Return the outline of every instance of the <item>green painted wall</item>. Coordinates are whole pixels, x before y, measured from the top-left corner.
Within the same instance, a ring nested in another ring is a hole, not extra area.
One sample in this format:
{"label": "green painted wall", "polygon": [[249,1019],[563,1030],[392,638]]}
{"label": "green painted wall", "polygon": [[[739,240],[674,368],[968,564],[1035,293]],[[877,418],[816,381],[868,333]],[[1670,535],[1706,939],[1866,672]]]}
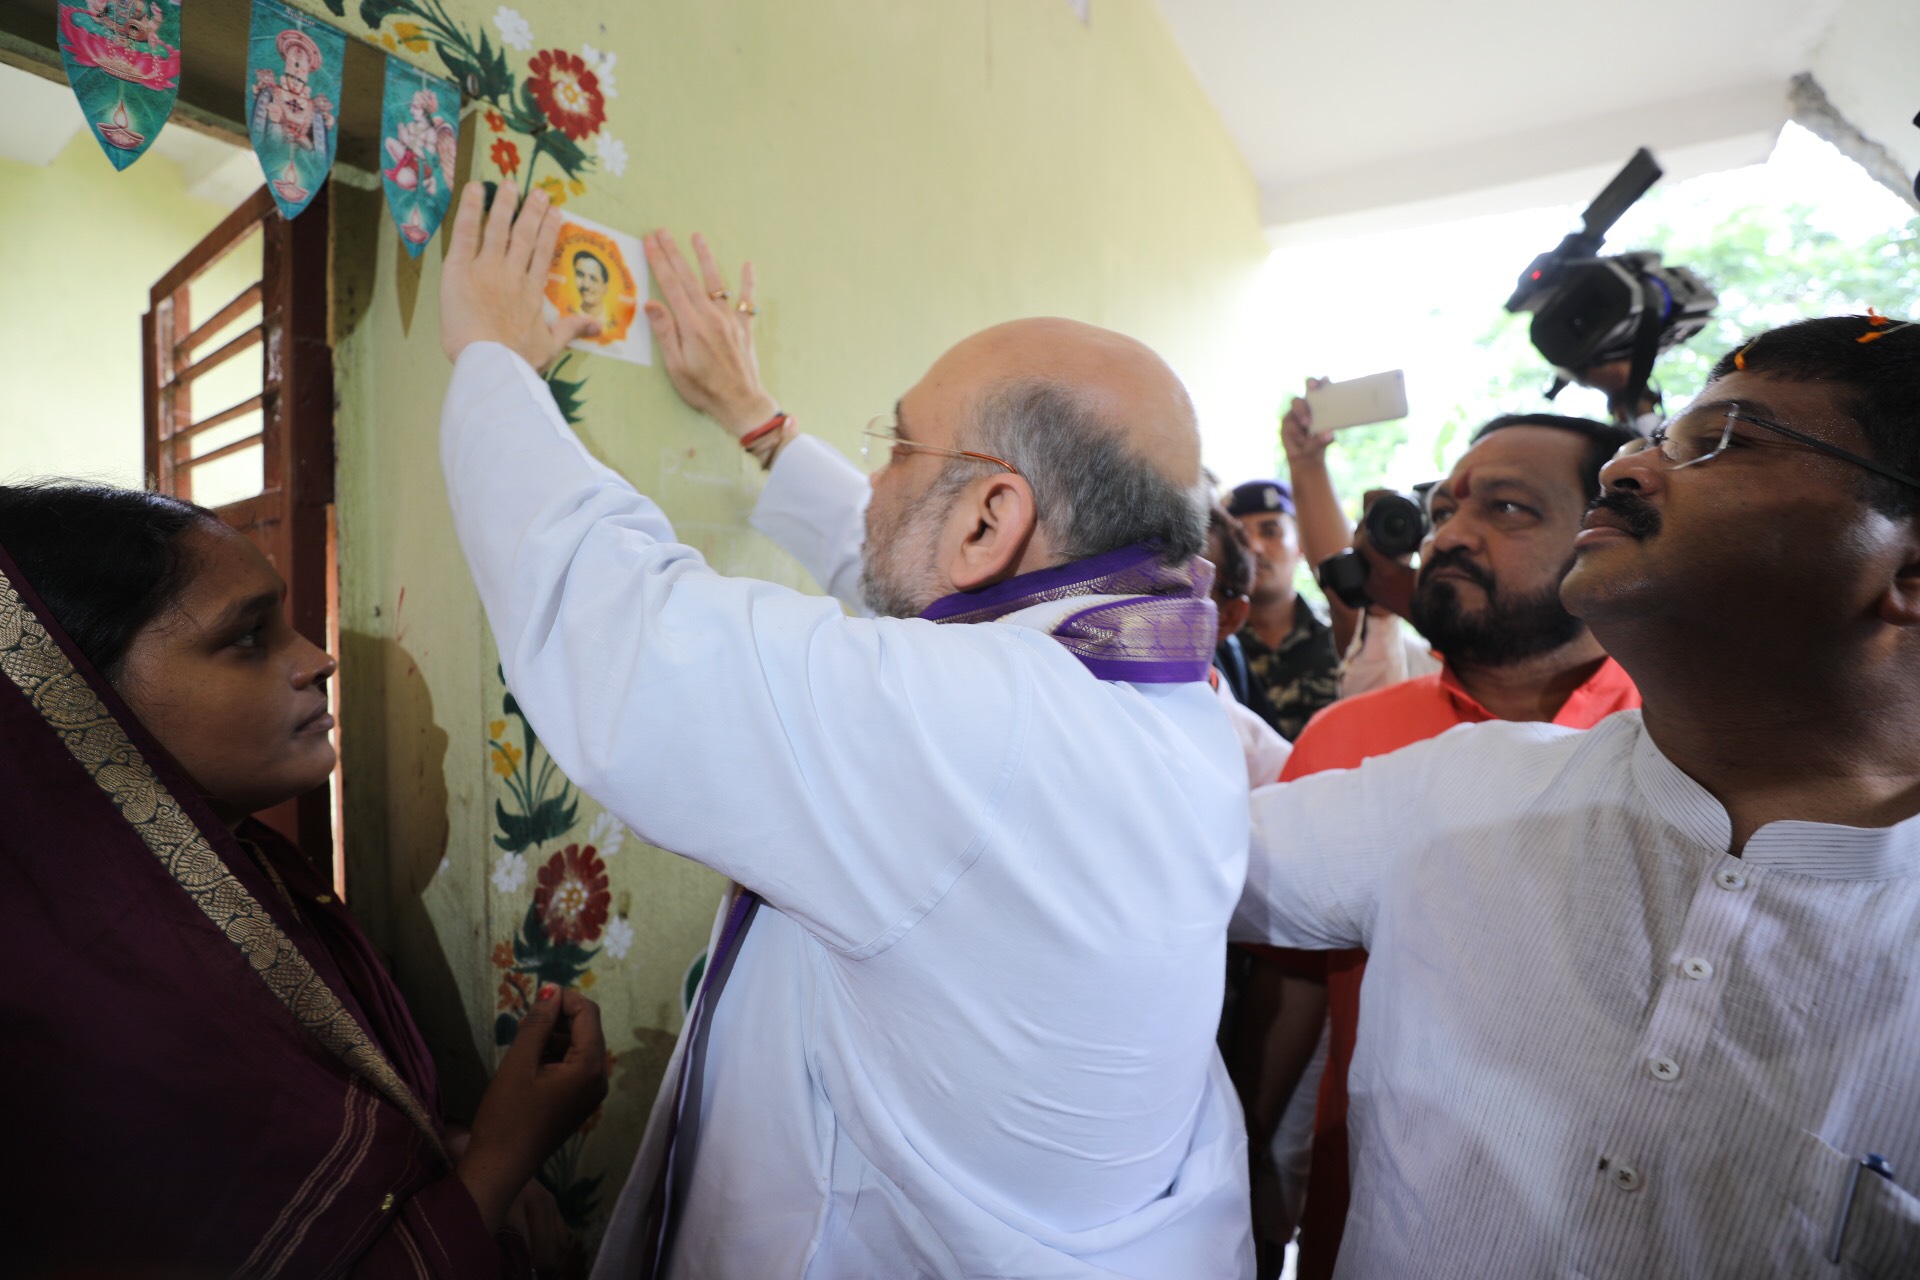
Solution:
{"label": "green painted wall", "polygon": [[[888,407],[942,349],[980,326],[1044,312],[1110,325],[1154,344],[1188,375],[1202,404],[1265,249],[1251,179],[1149,0],[1097,0],[1088,27],[1060,0],[584,2],[523,8],[533,43],[506,56],[517,78],[538,49],[590,46],[617,56],[606,128],[629,153],[625,176],[591,170],[567,207],[636,234],[658,225],[707,231],[730,268],[751,255],[761,277],[760,352],[769,387],[810,429],[852,451],[865,420]],[[528,766],[519,723],[504,712],[492,646],[454,539],[435,455],[438,408],[448,374],[433,315],[439,242],[417,268],[403,260],[377,197],[334,188],[347,833],[351,898],[389,950],[416,1009],[441,1044],[454,1107],[470,1104],[493,1057],[495,1019],[516,1006],[513,943],[526,923],[539,871],[568,847],[618,838],[585,802],[570,825],[521,852],[521,875],[499,841],[530,798],[517,789]],[[634,939],[620,958],[604,934],[564,957],[603,1006],[619,1063],[605,1116],[573,1150],[562,1179],[584,1197],[598,1172],[596,1215],[620,1183],[679,1018],[685,969],[704,944],[721,883],[714,875],[629,839],[606,859],[611,909]],[[586,378],[583,435],[594,450],[664,504],[679,531],[723,570],[809,586],[796,567],[745,526],[759,474],[718,431],[679,404],[660,371],[589,357],[572,364]],[[451,0],[456,23],[499,46],[494,0]],[[479,171],[496,136],[478,116],[470,121]],[[389,13],[371,39],[407,38],[406,15]],[[424,43],[407,50],[432,70],[441,64]]]}
{"label": "green painted wall", "polygon": [[[0,279],[6,282],[8,305],[0,309],[0,381],[7,389],[6,417],[0,427],[0,481],[64,475],[139,488],[143,482],[141,317],[147,308],[150,286],[228,214],[228,208],[189,196],[179,165],[152,153],[124,173],[117,172],[84,129],[45,168],[0,158]],[[199,287],[215,310],[258,274],[257,244],[248,263],[242,253],[222,264]],[[237,367],[214,371],[196,392],[203,403],[218,409],[258,389],[259,374]]]}

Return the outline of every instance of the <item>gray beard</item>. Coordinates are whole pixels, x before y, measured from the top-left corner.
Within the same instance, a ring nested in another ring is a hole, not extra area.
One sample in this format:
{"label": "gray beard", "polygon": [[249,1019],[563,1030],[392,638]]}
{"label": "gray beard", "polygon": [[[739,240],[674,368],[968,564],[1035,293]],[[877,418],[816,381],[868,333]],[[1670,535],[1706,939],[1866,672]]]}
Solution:
{"label": "gray beard", "polygon": [[907,618],[916,617],[940,595],[936,592],[928,592],[914,584],[898,582],[890,571],[891,566],[881,567],[871,555],[864,560],[859,583],[860,597],[875,617]]}
{"label": "gray beard", "polygon": [[[950,592],[931,562],[931,549],[952,505],[922,501],[889,527],[876,527],[870,515],[859,583],[860,597],[876,617],[910,618],[919,616],[930,604]],[[920,555],[919,564],[901,563],[905,558]]]}

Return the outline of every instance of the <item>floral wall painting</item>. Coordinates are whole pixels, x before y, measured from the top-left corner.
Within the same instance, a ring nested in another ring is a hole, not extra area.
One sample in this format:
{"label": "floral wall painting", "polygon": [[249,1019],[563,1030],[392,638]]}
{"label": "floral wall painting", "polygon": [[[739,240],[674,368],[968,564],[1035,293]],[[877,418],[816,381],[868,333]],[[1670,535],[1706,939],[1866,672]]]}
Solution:
{"label": "floral wall painting", "polygon": [[[608,101],[615,95],[611,81],[615,57],[586,46],[579,52],[551,47],[536,49],[532,25],[519,11],[502,5],[477,31],[463,26],[449,13],[444,0],[358,0],[358,17],[391,50],[432,48],[462,93],[486,103],[485,120],[495,139],[487,154],[503,177],[513,178],[523,191],[540,184],[561,200],[585,192],[584,178],[609,154],[617,154],[616,174],[624,170],[626,153],[603,134]],[[344,17],[349,0],[322,0],[333,14]],[[521,74],[511,66],[508,54],[530,54]],[[543,160],[556,172],[541,173]]]}
{"label": "floral wall painting", "polygon": [[123,170],[141,156],[167,122],[177,97],[180,68],[181,0],[60,0],[57,18],[59,45],[67,76],[95,138],[117,170]]}
{"label": "floral wall painting", "polygon": [[[498,975],[492,1041],[501,1049],[511,1044],[542,983],[591,991],[596,982],[596,967],[624,962],[635,942],[635,930],[626,910],[624,893],[617,905],[608,868],[627,842],[627,830],[604,811],[585,823],[578,794],[555,767],[510,691],[503,691],[500,716],[487,726],[489,759],[504,796],[496,799],[494,845],[498,852],[490,878],[494,917],[515,922],[492,947],[491,960]],[[545,1166],[540,1177],[556,1197],[564,1219],[578,1232],[589,1229],[600,1209],[604,1170],[587,1174],[582,1157],[601,1118],[598,1112]]]}
{"label": "floral wall painting", "polygon": [[451,202],[458,141],[460,100],[457,88],[451,83],[428,74],[395,57],[387,59],[382,122],[382,178],[388,205],[404,250],[416,259],[442,222]]}
{"label": "floral wall painting", "polygon": [[345,34],[272,0],[254,0],[248,59],[248,130],[272,195],[283,216],[291,220],[304,210],[331,171],[337,137],[336,123],[345,55]]}
{"label": "floral wall painting", "polygon": [[652,364],[649,328],[637,322],[640,306],[648,291],[645,260],[640,243],[633,237],[571,214],[562,227],[545,292],[551,315],[585,315],[599,326],[570,344],[570,349],[605,355],[643,365]]}
{"label": "floral wall painting", "polygon": [[[584,44],[576,51],[539,43],[529,17],[509,5],[497,5],[490,16],[469,27],[454,17],[445,0],[320,0],[335,17],[346,18],[350,3],[372,39],[392,54],[435,54],[461,94],[479,101],[483,132],[477,152],[501,179],[511,179],[522,193],[539,186],[556,206],[588,193],[588,179],[600,173],[623,178],[630,158],[626,147],[608,125],[609,106],[618,96],[615,52]],[[574,371],[579,359],[569,354],[548,374],[548,382],[566,420],[578,425],[585,405],[585,379]],[[650,333],[629,319],[630,337],[574,344],[576,349],[651,364]],[[622,237],[635,281],[635,306],[646,294],[644,258],[630,238]]]}
{"label": "floral wall painting", "polygon": [[[509,808],[506,799],[495,799],[495,817],[500,831],[494,837],[496,845],[510,855],[518,855],[533,846],[556,837],[576,825],[579,799],[571,783],[558,770],[549,756],[539,747],[538,738],[510,691],[503,694],[502,717],[489,724],[489,753],[493,771],[503,779],[514,807]],[[496,888],[500,885],[496,868]]]}

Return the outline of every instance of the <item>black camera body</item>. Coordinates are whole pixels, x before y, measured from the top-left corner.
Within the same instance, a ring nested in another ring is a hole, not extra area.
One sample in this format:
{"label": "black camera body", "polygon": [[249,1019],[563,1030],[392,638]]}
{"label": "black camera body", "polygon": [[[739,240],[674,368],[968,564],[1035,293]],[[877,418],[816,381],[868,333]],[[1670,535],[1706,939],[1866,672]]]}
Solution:
{"label": "black camera body", "polygon": [[1535,348],[1555,367],[1558,376],[1547,396],[1551,400],[1572,380],[1593,366],[1623,360],[1631,363],[1626,383],[1612,398],[1616,411],[1632,416],[1642,397],[1658,353],[1689,339],[1705,327],[1719,299],[1709,285],[1687,267],[1665,266],[1657,252],[1639,252],[1608,256],[1598,254],[1605,236],[1621,215],[1663,175],[1653,155],[1643,146],[1585,210],[1582,230],[1568,234],[1554,250],[1534,258],[1505,305],[1508,312],[1534,312],[1530,335]]}
{"label": "black camera body", "polygon": [[1655,355],[1686,341],[1706,327],[1718,300],[1715,292],[1687,267],[1665,267],[1658,252],[1647,251],[1561,264],[1559,287],[1536,311],[1529,331],[1534,347],[1567,378],[1593,365],[1632,358],[1643,327],[1653,327]]}
{"label": "black camera body", "polygon": [[[1421,546],[1430,530],[1430,522],[1425,504],[1416,496],[1388,493],[1375,498],[1362,516],[1361,525],[1370,546],[1390,559],[1412,554]],[[1316,577],[1323,590],[1352,609],[1363,609],[1373,603],[1365,588],[1370,569],[1368,562],[1357,550],[1349,549],[1326,559],[1316,568]]]}

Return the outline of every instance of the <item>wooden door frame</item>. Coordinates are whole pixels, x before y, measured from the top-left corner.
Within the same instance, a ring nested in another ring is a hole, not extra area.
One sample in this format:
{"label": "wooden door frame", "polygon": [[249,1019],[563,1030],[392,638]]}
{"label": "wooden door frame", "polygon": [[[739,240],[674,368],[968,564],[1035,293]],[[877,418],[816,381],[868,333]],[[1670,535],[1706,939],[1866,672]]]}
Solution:
{"label": "wooden door frame", "polygon": [[[337,654],[337,564],[334,510],[334,373],[329,339],[330,183],[322,186],[298,219],[283,219],[264,186],[231,214],[153,286],[143,326],[148,484],[160,491],[191,498],[191,465],[257,442],[262,450],[263,492],[218,509],[222,519],[254,540],[287,581],[289,621],[303,636]],[[221,260],[257,224],[262,241],[261,282],[197,325],[175,297]],[[337,886],[342,868],[338,843],[338,769],[332,785],[301,797],[270,817],[314,860],[328,862]],[[192,421],[191,378],[257,346],[262,350],[262,387],[259,397],[197,422]],[[261,412],[261,432],[192,459],[192,437],[257,407]],[[197,348],[256,301],[262,306],[260,323],[193,361]],[[329,692],[337,717],[338,692]]]}

